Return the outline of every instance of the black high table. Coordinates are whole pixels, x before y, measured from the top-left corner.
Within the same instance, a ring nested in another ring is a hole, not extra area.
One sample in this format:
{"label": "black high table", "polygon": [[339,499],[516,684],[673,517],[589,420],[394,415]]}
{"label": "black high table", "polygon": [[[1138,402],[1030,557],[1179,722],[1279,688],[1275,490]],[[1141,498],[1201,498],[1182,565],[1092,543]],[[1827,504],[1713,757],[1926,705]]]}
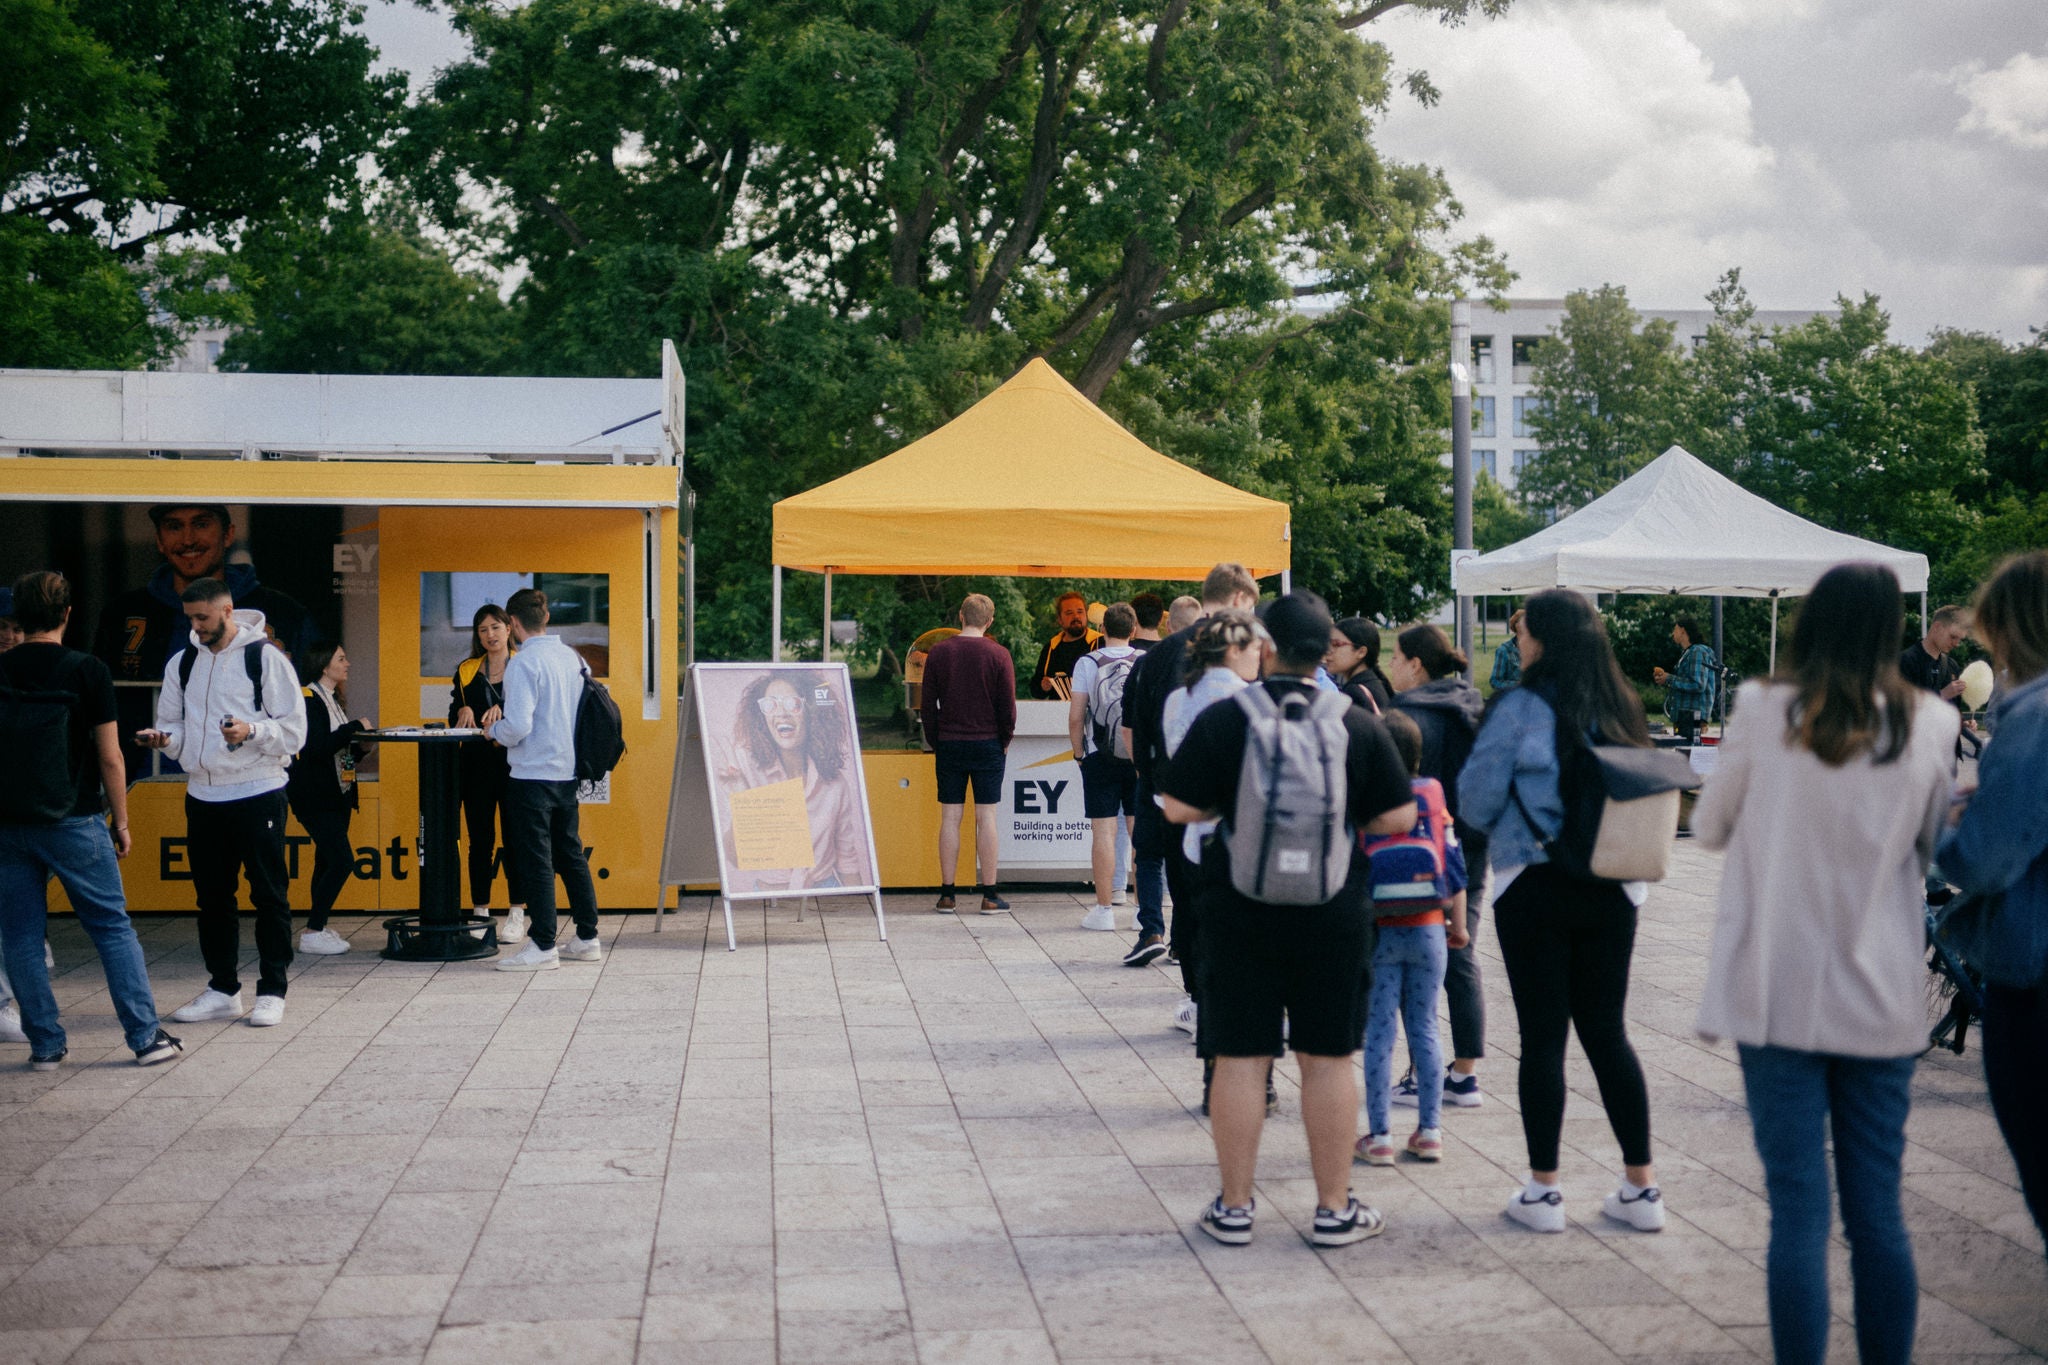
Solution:
{"label": "black high table", "polygon": [[463,743],[485,741],[480,730],[405,728],[362,732],[355,741],[388,744],[412,744],[418,746],[419,830],[415,853],[420,887],[420,913],[386,919],[387,945],[381,955],[386,959],[416,961],[460,961],[496,956],[498,945],[491,919],[465,914],[461,901],[460,861],[457,850],[460,809],[458,750]]}

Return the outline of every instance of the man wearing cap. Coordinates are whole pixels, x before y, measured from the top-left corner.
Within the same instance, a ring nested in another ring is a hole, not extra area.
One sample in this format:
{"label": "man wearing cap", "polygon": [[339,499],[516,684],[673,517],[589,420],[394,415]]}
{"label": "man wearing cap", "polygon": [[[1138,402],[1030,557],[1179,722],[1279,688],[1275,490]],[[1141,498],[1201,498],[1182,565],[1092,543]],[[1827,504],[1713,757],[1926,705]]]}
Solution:
{"label": "man wearing cap", "polygon": [[[1231,875],[1231,827],[1253,724],[1250,707],[1220,701],[1203,710],[1157,778],[1166,819],[1179,825],[1221,818],[1226,835],[1206,841],[1199,874],[1203,985],[1197,1034],[1198,1050],[1215,1061],[1210,1110],[1223,1190],[1201,1217],[1201,1230],[1227,1245],[1250,1242],[1254,1211],[1252,1192],[1270,1068],[1283,1043],[1294,1050],[1301,1067],[1303,1118],[1319,1201],[1309,1239],[1317,1246],[1339,1246],[1379,1234],[1381,1215],[1352,1196],[1349,1184],[1358,1108],[1356,1055],[1364,1030],[1373,922],[1367,902],[1368,864],[1364,856],[1352,856],[1345,885],[1320,905],[1279,905],[1256,901],[1238,891]],[[1378,718],[1355,706],[1344,709],[1343,816],[1351,831],[1383,835],[1411,828],[1417,812],[1405,765]],[[1263,617],[1270,638],[1263,689],[1281,707],[1314,694],[1314,676],[1335,625],[1318,596],[1298,591],[1271,603]]]}
{"label": "man wearing cap", "polygon": [[[224,504],[158,504],[148,509],[163,562],[143,586],[116,597],[103,611],[93,653],[109,666],[116,682],[161,682],[167,659],[185,645],[190,629],[180,595],[194,582],[212,578],[226,583],[237,609],[260,612],[270,637],[296,659],[315,643],[319,631],[304,607],[286,593],[261,586],[251,565],[226,563],[237,532],[230,513]],[[131,782],[148,772],[148,756],[131,742],[134,731],[154,724],[154,708],[146,688],[117,688],[121,716],[119,727]]]}

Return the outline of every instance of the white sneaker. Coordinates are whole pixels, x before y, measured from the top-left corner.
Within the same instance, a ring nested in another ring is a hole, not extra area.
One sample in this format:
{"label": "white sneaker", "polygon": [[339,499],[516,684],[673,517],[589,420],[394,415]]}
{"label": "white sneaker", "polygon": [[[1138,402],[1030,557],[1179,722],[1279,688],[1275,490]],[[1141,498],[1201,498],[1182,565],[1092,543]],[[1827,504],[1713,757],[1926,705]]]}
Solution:
{"label": "white sneaker", "polygon": [[323,929],[315,931],[303,931],[297,944],[300,952],[315,955],[338,955],[351,951],[349,942],[331,929]]}
{"label": "white sneaker", "polygon": [[55,966],[54,959],[54,955],[52,947],[46,938],[44,946],[44,955],[46,970],[54,970]]}
{"label": "white sneaker", "polygon": [[602,960],[603,952],[600,938],[585,939],[572,933],[570,938],[558,942],[558,955],[562,960],[582,962],[597,962]]}
{"label": "white sneaker", "polygon": [[1665,1214],[1659,1189],[1655,1186],[1640,1191],[1630,1183],[1625,1183],[1608,1195],[1603,1203],[1602,1212],[1608,1218],[1645,1232],[1660,1232],[1665,1224]]}
{"label": "white sneaker", "polygon": [[248,1016],[248,1024],[252,1027],[266,1027],[275,1026],[283,1022],[286,1002],[284,997],[278,996],[259,994]]}
{"label": "white sneaker", "polygon": [[1197,1004],[1189,995],[1175,1009],[1173,1017],[1173,1026],[1193,1036],[1197,1028]]}
{"label": "white sneaker", "polygon": [[1081,922],[1080,927],[1085,930],[1102,931],[1114,931],[1116,927],[1116,918],[1114,910],[1110,906],[1098,905],[1091,909]]}
{"label": "white sneaker", "polygon": [[502,945],[509,945],[517,943],[527,938],[529,930],[529,921],[522,907],[514,907],[508,911],[497,933],[498,942]]}
{"label": "white sneaker", "polygon": [[559,955],[555,948],[543,949],[530,942],[522,950],[509,956],[500,958],[495,964],[496,970],[512,972],[531,972],[555,970],[559,968]]}
{"label": "white sneaker", "polygon": [[24,1043],[28,1040],[21,1023],[18,1005],[14,1001],[10,1000],[0,1006],[0,1042]]}
{"label": "white sneaker", "polygon": [[1112,906],[1120,907],[1126,905],[1126,891],[1120,888],[1113,893],[1111,902]]}
{"label": "white sneaker", "polygon": [[[1535,1231],[1545,1233],[1563,1233],[1566,1229],[1566,1219],[1562,1206],[1563,1199],[1560,1191],[1554,1187],[1525,1186],[1512,1197],[1504,1211],[1508,1218]],[[1537,1197],[1531,1198],[1531,1188],[1541,1191]]]}
{"label": "white sneaker", "polygon": [[174,1021],[187,1023],[239,1018],[244,1012],[239,990],[231,995],[208,988],[186,1005],[173,1012],[171,1017]]}

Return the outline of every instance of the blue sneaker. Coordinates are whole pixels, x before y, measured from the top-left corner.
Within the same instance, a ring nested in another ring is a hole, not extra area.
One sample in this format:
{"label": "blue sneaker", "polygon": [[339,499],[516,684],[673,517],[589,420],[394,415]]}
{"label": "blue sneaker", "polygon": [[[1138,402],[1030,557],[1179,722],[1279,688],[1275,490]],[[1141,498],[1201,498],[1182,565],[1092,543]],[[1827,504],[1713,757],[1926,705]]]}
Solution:
{"label": "blue sneaker", "polygon": [[1391,1095],[1391,1103],[1398,1107],[1419,1108],[1419,1087],[1412,1070],[1403,1076]]}
{"label": "blue sneaker", "polygon": [[1448,1070],[1443,1085],[1443,1104],[1447,1107],[1477,1108],[1482,1106],[1483,1098],[1476,1075],[1461,1076]]}

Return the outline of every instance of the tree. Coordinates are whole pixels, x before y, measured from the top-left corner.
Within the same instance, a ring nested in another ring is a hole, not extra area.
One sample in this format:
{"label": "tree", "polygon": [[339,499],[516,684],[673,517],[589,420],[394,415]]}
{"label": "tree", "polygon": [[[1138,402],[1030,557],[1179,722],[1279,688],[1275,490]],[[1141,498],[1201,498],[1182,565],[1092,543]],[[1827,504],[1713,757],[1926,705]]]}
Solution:
{"label": "tree", "polygon": [[1525,504],[1567,512],[1595,499],[1657,456],[1670,444],[1683,364],[1669,320],[1643,320],[1629,303],[1624,287],[1611,285],[1569,294],[1558,332],[1538,345],[1534,359],[1535,409],[1529,423],[1541,447],[1519,475],[1518,490]]}
{"label": "tree", "polygon": [[2030,341],[2010,347],[1991,335],[1945,329],[1937,332],[1926,350],[1946,361],[1973,392],[1985,441],[1985,463],[1992,490],[2028,495],[2048,494],[2048,329],[2034,329]]}
{"label": "tree", "polygon": [[[708,652],[759,650],[766,627],[767,504],[874,459],[954,416],[1035,355],[1045,355],[1149,441],[1215,475],[1295,500],[1303,580],[1346,602],[1412,602],[1408,583],[1441,590],[1442,469],[1441,299],[1507,281],[1489,246],[1451,238],[1459,209],[1436,172],[1386,163],[1371,147],[1371,116],[1393,96],[1390,54],[1352,32],[1393,7],[1298,0],[1173,0],[1139,17],[1114,0],[885,0],[866,4],[757,0],[675,7],[652,0],[538,0],[513,8],[460,0],[450,8],[473,53],[440,75],[389,160],[446,229],[522,272],[523,366],[572,373],[651,373],[661,336],[675,337],[691,380],[691,481],[700,489],[700,644]],[[1500,0],[1427,5],[1448,22],[1499,12]],[[907,588],[850,584],[842,599],[887,618],[878,595]],[[1309,294],[1329,301],[1313,315],[1294,309]]]}
{"label": "tree", "polygon": [[503,372],[516,344],[516,314],[500,300],[494,282],[462,270],[400,215],[387,211],[377,217],[347,213],[312,223],[284,222],[248,232],[236,257],[236,277],[248,305],[246,322],[225,345],[220,366],[229,370],[371,374],[484,375]]}
{"label": "tree", "polygon": [[373,149],[403,91],[403,77],[370,74],[374,52],[356,29],[362,11],[340,0],[0,0],[0,23],[8,34],[0,65],[0,303],[10,323],[0,334],[0,363],[121,366],[147,363],[175,344],[182,319],[207,313],[210,290],[191,287],[191,277],[213,273],[218,261],[167,248],[210,240],[222,245],[248,224],[287,207],[315,211],[354,192],[360,159]]}
{"label": "tree", "polygon": [[1522,540],[1540,530],[1544,524],[1542,518],[1527,510],[1514,495],[1483,469],[1475,477],[1473,503],[1475,548],[1481,553],[1487,553]]}

